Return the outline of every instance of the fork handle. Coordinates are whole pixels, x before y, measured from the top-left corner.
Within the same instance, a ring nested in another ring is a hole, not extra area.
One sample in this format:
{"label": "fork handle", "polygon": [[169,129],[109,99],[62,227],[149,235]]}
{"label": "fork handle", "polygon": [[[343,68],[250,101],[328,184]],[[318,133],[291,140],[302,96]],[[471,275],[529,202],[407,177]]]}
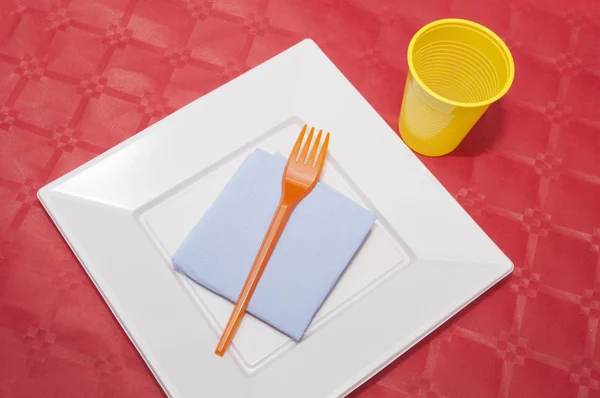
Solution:
{"label": "fork handle", "polygon": [[216,349],[214,353],[222,357],[230,344],[237,330],[246,311],[248,305],[262,275],[287,222],[293,210],[293,206],[287,203],[281,202],[273,218],[270,226],[266,234],[256,258],[243,287]]}

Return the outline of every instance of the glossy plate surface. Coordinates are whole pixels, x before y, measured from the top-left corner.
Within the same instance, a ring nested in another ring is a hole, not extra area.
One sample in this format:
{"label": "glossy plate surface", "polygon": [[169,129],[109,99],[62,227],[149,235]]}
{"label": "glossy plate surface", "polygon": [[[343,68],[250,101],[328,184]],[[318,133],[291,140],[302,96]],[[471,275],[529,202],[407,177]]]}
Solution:
{"label": "glossy plate surface", "polygon": [[[312,41],[306,40],[190,104],[86,164],[42,188],[38,193],[42,203],[168,395],[175,397],[219,396],[224,397],[343,397],[510,272],[513,264],[471,219]],[[299,345],[252,317],[245,318],[232,347],[223,359],[212,353],[233,306],[172,270],[169,257],[206,210],[249,152],[258,148],[287,155],[304,122],[332,132],[328,160],[323,180],[377,214],[378,220],[362,248],[314,320]]]}

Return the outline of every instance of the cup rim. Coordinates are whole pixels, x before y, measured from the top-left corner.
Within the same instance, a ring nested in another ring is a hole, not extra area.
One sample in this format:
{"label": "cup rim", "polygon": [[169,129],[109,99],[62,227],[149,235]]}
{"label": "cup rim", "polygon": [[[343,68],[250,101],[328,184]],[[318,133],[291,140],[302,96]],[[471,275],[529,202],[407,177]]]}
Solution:
{"label": "cup rim", "polygon": [[[488,28],[478,23],[468,20],[456,18],[447,18],[431,22],[420,28],[412,38],[408,47],[407,55],[409,70],[413,77],[427,93],[444,103],[455,106],[472,108],[477,107],[486,106],[500,99],[510,88],[514,79],[514,61],[511,52],[505,43],[498,35]],[[508,75],[503,88],[495,95],[483,101],[477,102],[462,102],[449,99],[436,93],[423,82],[416,71],[414,66],[412,53],[416,42],[421,36],[432,28],[442,25],[450,25],[450,24],[466,26],[473,28],[478,31],[487,36],[499,46],[508,63]]]}

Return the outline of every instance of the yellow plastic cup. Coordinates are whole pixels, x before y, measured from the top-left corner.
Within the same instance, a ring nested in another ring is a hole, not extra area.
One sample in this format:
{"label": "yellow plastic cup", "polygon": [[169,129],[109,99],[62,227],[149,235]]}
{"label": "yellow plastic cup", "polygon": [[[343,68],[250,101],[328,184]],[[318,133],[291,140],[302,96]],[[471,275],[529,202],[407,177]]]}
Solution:
{"label": "yellow plastic cup", "polygon": [[506,44],[494,33],[486,27],[471,21],[459,19],[443,19],[431,23],[420,29],[411,40],[408,49],[408,62],[409,68],[399,120],[399,128],[401,136],[407,145],[416,152],[429,156],[442,156],[454,150],[490,105],[499,99],[510,89],[514,76],[514,64],[512,56]]}

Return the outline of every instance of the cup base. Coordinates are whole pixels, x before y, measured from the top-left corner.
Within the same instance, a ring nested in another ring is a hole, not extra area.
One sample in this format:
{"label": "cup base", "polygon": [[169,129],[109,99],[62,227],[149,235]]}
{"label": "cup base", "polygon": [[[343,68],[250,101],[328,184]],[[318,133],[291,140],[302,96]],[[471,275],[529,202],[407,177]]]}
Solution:
{"label": "cup base", "polygon": [[439,146],[433,145],[429,142],[425,142],[404,129],[402,128],[402,124],[403,123],[399,122],[399,130],[400,136],[404,142],[410,149],[419,154],[430,157],[438,157],[446,155],[452,152],[458,145],[450,148],[446,147],[441,149]]}

